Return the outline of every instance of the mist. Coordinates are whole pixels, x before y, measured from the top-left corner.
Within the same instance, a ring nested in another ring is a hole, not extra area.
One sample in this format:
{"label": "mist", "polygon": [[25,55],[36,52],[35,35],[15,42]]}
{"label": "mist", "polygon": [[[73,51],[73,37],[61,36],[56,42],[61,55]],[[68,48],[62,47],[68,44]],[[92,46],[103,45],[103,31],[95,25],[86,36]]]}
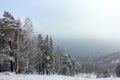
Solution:
{"label": "mist", "polygon": [[59,47],[65,51],[66,53],[71,54],[76,57],[98,57],[103,56],[117,52],[120,52],[120,43],[119,41],[111,40],[112,41],[108,40],[110,41],[106,40],[108,41],[98,39],[88,38],[78,38],[80,39],[74,38],[65,38],[57,39],[59,38],[54,38],[55,43],[54,41],[56,47]]}
{"label": "mist", "polygon": [[32,20],[34,25],[34,29],[36,33],[40,33],[44,35],[48,34],[53,36],[52,37],[54,38],[55,42],[55,46],[59,46],[69,53],[80,55],[87,55],[89,56],[95,54],[93,55],[111,54],[109,53],[120,51],[119,47],[120,35],[120,4],[119,6],[120,2],[119,0],[112,1],[114,0],[62,0],[58,1],[54,0],[49,0],[45,1],[41,0],[34,0],[28,1],[30,0],[25,0],[15,1],[17,0],[9,1],[5,0],[1,2],[0,9],[0,14],[1,14],[6,10],[10,11],[15,17],[19,18],[19,15],[21,18],[29,16]]}

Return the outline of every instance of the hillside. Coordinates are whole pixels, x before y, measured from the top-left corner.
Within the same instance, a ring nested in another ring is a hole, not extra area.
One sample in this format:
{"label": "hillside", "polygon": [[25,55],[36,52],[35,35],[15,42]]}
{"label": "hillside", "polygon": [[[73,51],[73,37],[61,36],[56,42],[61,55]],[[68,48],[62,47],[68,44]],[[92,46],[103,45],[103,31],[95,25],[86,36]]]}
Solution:
{"label": "hillside", "polygon": [[116,64],[120,62],[120,52],[115,52],[117,53],[113,53],[102,57],[98,59],[97,63],[102,63],[100,64],[109,63]]}

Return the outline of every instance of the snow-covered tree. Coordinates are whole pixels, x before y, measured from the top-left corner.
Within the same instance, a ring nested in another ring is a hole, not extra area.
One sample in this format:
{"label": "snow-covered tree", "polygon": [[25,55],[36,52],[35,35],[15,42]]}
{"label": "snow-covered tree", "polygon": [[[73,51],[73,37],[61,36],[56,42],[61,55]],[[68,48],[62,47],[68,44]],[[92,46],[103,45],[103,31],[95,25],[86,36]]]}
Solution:
{"label": "snow-covered tree", "polygon": [[18,44],[18,51],[17,56],[18,68],[17,73],[26,73],[27,63],[28,55],[26,54],[27,50],[26,52],[27,47],[26,44],[27,43],[25,39],[25,36],[24,31],[21,27],[19,30]]}
{"label": "snow-covered tree", "polygon": [[59,67],[60,71],[59,70],[59,74],[65,75],[74,76],[74,75],[79,73],[81,68],[81,66],[79,62],[72,58],[70,54],[66,55],[62,55],[60,60],[58,64],[59,64],[63,66]]}
{"label": "snow-covered tree", "polygon": [[38,62],[37,63],[37,70],[39,74],[43,74],[44,70],[43,67],[44,69],[43,64],[43,59],[42,55],[43,57],[43,53],[45,49],[44,42],[43,38],[41,34],[38,35],[37,49],[37,54],[38,52],[37,58],[36,58]]}
{"label": "snow-covered tree", "polygon": [[32,61],[34,54],[33,54],[35,50],[33,46],[34,46],[34,43],[32,41],[33,34],[33,30],[32,21],[31,22],[30,18],[26,18],[24,22],[24,25],[20,27],[19,26],[18,35],[18,39],[17,43],[18,41],[17,47],[18,45],[17,51],[18,49],[17,53],[18,51],[17,55],[17,59],[18,65],[17,72],[20,73],[26,73],[30,72],[30,68],[33,67],[31,65],[33,64],[29,62],[33,62]]}
{"label": "snow-covered tree", "polygon": [[0,19],[0,54],[2,54],[6,56],[8,56],[8,58],[10,61],[10,69],[8,70],[12,71],[15,71],[15,61],[16,51],[17,37],[17,29],[19,25],[18,21],[14,19],[14,18],[10,13],[5,11],[3,15],[5,17],[2,19]]}
{"label": "snow-covered tree", "polygon": [[[53,73],[54,74],[54,63],[55,63],[55,57],[54,56],[55,56],[55,53],[53,49],[53,46],[52,45],[50,45],[50,42],[47,34],[45,39],[44,46],[45,47],[43,51],[43,54],[42,57],[43,57],[42,64],[43,64],[43,72],[44,74],[50,74]],[[52,41],[51,41],[52,42]],[[52,43],[51,44],[52,44]]]}
{"label": "snow-covered tree", "polygon": [[116,68],[116,76],[119,77],[120,77],[120,63],[119,63]]}
{"label": "snow-covered tree", "polygon": [[39,34],[38,37],[38,51],[39,55],[38,53],[39,58],[38,59],[39,61],[38,70],[40,74],[49,74],[53,73],[54,75],[55,69],[55,65],[54,67],[55,63],[55,53],[53,45],[52,38],[49,39],[48,35],[47,34],[45,39],[44,41],[41,34]]}
{"label": "snow-covered tree", "polygon": [[62,66],[61,68],[62,63],[62,59],[64,55],[63,51],[58,47],[55,49],[56,54],[55,61],[56,59],[55,64],[55,72],[59,74],[61,74],[61,70]]}
{"label": "snow-covered tree", "polygon": [[64,55],[66,56],[63,56],[62,61],[62,65],[61,74],[64,75],[70,75],[70,70],[69,65],[70,61],[69,60],[68,55]]}
{"label": "snow-covered tree", "polygon": [[56,54],[56,53],[54,49],[53,41],[51,35],[50,37],[49,42],[50,50],[49,48],[50,54],[50,59],[51,57],[50,62],[51,70],[50,70],[54,75],[55,71],[55,62],[56,58],[55,60]]}

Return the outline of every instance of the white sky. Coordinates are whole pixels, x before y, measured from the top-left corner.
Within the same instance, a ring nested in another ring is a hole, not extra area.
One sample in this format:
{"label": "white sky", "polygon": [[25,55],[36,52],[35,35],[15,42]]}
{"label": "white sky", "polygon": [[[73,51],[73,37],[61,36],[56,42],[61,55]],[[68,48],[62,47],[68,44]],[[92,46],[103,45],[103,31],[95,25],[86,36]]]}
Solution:
{"label": "white sky", "polygon": [[68,37],[72,35],[72,36],[77,37],[89,37],[102,39],[106,40],[109,39],[113,39],[117,40],[120,39],[120,0],[11,0],[13,1],[6,0],[2,0],[4,1],[0,1],[0,15],[1,13],[1,16],[4,11],[5,10],[9,11],[14,15],[17,17],[25,17],[30,16],[35,26],[35,30],[41,33],[46,33],[50,34],[54,36]]}

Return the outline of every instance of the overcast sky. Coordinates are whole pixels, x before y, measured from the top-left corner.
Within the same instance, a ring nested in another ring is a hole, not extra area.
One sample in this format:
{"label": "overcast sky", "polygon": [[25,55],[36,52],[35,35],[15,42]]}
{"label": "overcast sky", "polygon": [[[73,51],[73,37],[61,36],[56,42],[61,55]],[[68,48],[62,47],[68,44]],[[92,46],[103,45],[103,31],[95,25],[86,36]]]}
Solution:
{"label": "overcast sky", "polygon": [[2,15],[5,10],[11,12],[16,18],[19,17],[24,18],[29,16],[33,22],[35,27],[35,31],[47,34],[46,33],[50,34],[54,36],[64,37],[68,37],[72,35],[72,36],[76,38],[83,37],[90,37],[100,39],[109,40],[107,39],[112,39],[116,40],[120,39],[120,0],[1,0],[0,3],[0,15],[2,18]]}

